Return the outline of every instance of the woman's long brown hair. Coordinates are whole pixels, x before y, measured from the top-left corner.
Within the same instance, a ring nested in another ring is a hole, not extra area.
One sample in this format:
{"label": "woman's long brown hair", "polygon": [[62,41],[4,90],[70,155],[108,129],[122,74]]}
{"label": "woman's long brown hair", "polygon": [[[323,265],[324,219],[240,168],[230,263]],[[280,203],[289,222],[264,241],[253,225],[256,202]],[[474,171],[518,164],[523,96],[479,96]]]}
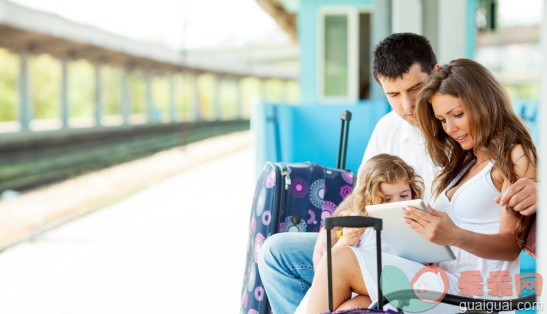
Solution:
{"label": "woman's long brown hair", "polygon": [[[435,182],[434,195],[438,196],[456,177],[468,163],[472,161],[477,153],[481,153],[494,163],[501,172],[512,184],[518,180],[511,156],[512,146],[519,144],[523,147],[525,156],[531,165],[535,167],[537,157],[536,150],[528,129],[522,119],[515,114],[508,95],[501,85],[487,69],[475,61],[464,59],[459,59],[452,61],[433,73],[428,83],[420,93],[416,106],[416,111],[419,127],[426,140],[426,147],[434,163],[443,169],[436,175]],[[436,119],[431,103],[432,97],[438,94],[451,95],[461,100],[470,120],[470,126],[475,145],[474,150],[464,150],[455,140],[445,133],[440,121]],[[519,217],[519,222],[515,228],[515,235],[520,246],[522,247],[531,218],[522,216],[510,208],[510,212]]]}

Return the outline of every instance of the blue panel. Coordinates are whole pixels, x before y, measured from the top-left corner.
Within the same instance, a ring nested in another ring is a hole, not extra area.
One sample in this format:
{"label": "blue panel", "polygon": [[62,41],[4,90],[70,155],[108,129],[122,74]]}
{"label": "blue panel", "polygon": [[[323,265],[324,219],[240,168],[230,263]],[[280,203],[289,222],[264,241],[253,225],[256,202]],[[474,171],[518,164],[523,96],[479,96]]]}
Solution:
{"label": "blue panel", "polygon": [[535,272],[536,270],[536,263],[535,259],[526,253],[525,252],[521,252],[519,259],[520,259],[520,272],[523,273],[528,273]]}
{"label": "blue panel", "polygon": [[317,37],[317,12],[316,14],[317,7],[314,1],[302,0],[300,11],[298,15],[297,21],[298,37],[300,53],[299,57],[300,71],[300,81],[299,79],[302,101],[305,102],[311,102],[316,100],[316,79],[317,75],[316,70],[317,59],[316,55]]}
{"label": "blue panel", "polygon": [[[532,137],[537,146],[538,142],[538,123],[537,125],[538,106],[539,104],[537,100],[513,100],[512,104],[515,111],[520,117],[524,119],[526,123],[530,126],[531,132]],[[520,274],[528,273],[532,273],[536,271],[536,260],[526,253],[521,252],[519,259],[520,259]],[[515,313],[536,313],[536,310],[520,310]]]}
{"label": "blue panel", "polygon": [[[523,274],[528,273],[532,273],[536,272],[536,260],[525,252],[521,252],[519,259],[520,263],[520,273]],[[530,310],[520,310],[516,311],[517,314],[530,313],[536,313],[536,310],[532,309],[528,309]],[[524,293],[524,295],[528,295],[530,293]]]}
{"label": "blue panel", "polygon": [[538,110],[539,102],[536,100],[530,100],[522,99],[520,100],[512,100],[512,104],[515,111],[520,117],[524,119],[526,123],[530,126],[531,130],[532,137],[537,146],[538,142],[538,133],[539,129],[538,124]]}
{"label": "blue panel", "polygon": [[[299,162],[308,161],[335,168],[338,149],[340,132],[340,112],[345,109],[349,110],[354,114],[350,126],[347,160],[347,168],[354,171],[358,168],[369,138],[377,121],[390,110],[386,100],[374,100],[372,101],[363,101],[356,105],[325,105],[309,104],[298,105],[259,103],[254,106],[251,127],[256,140],[256,156],[258,171],[260,170],[265,161]],[[520,115],[530,126],[533,140],[537,143],[538,129],[537,124],[538,102],[531,100],[516,100],[512,102],[516,113]]]}
{"label": "blue panel", "polygon": [[467,0],[466,28],[466,44],[465,57],[469,59],[474,59],[475,48],[476,30],[475,14],[477,10],[478,4],[478,0]]}
{"label": "blue panel", "polygon": [[[346,169],[356,171],[360,164],[370,136],[378,120],[391,110],[386,100],[378,100],[374,101],[364,101],[356,105],[295,105],[262,103],[255,105],[253,119],[261,119],[257,121],[251,121],[251,127],[256,140],[256,158],[257,174],[266,161],[300,162],[309,161],[329,167],[335,167],[338,154],[341,123],[340,116],[341,110],[349,110],[353,114],[351,124],[350,122]],[[275,121],[272,117],[274,111],[277,115]]]}

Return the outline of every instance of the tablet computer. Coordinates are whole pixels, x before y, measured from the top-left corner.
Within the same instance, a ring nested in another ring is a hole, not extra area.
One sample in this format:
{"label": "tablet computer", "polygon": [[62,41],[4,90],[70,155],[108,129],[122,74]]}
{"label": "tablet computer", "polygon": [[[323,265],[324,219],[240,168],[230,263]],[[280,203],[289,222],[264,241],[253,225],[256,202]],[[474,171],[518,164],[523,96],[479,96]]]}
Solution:
{"label": "tablet computer", "polygon": [[412,200],[406,201],[366,206],[366,210],[371,217],[383,219],[383,226],[382,235],[389,247],[395,255],[421,263],[428,263],[446,261],[457,259],[448,245],[440,245],[429,242],[402,220],[404,216],[402,211],[404,207],[409,206],[415,207],[421,210],[428,212],[426,205],[422,200]]}

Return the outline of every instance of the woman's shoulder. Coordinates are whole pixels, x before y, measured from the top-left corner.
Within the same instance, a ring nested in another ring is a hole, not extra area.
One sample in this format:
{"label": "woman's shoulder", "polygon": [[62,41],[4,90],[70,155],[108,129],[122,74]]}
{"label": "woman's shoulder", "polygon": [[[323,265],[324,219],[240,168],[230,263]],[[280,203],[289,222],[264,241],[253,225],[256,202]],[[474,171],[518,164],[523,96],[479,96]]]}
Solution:
{"label": "woman's shoulder", "polygon": [[516,165],[523,162],[523,160],[527,160],[525,152],[523,146],[520,144],[515,144],[510,147],[511,151],[511,154],[510,154],[512,162]]}
{"label": "woman's shoulder", "polygon": [[[514,172],[518,178],[527,177],[533,179],[536,177],[536,173],[535,166],[531,162],[531,157],[527,153],[521,144],[515,144],[510,147],[510,156],[513,167]],[[509,180],[503,174],[498,167],[494,167],[492,174],[492,178],[496,186],[503,183],[503,181]]]}

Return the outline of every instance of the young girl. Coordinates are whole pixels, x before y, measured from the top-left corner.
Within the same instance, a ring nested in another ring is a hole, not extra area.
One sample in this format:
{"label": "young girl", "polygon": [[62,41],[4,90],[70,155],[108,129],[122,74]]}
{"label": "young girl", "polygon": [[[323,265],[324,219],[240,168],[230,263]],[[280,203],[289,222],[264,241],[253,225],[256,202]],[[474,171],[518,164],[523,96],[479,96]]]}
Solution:
{"label": "young girl", "polygon": [[[341,213],[341,216],[357,215],[364,216],[369,216],[364,206],[386,203],[396,202],[414,199],[420,199],[422,196],[424,185],[421,177],[415,173],[414,169],[397,156],[386,154],[379,154],[369,159],[362,170],[360,171],[356,187],[353,192],[353,203],[350,204],[349,209]],[[333,247],[352,246],[366,248],[376,250],[376,243],[375,232],[370,228],[343,228],[339,234],[340,238]],[[348,301],[342,306],[337,309],[340,310],[358,307],[364,303],[370,303],[368,296],[354,294],[354,298]],[[308,292],[294,313],[305,313],[308,303],[310,290]],[[382,252],[391,252],[383,240],[382,243]]]}
{"label": "young girl", "polygon": [[[421,177],[415,173],[414,169],[403,161],[400,157],[387,154],[380,154],[371,158],[367,161],[358,178],[357,186],[353,192],[353,202],[350,206],[350,209],[341,213],[341,216],[357,215],[369,217],[364,206],[386,203],[396,202],[416,199],[420,199],[422,196],[424,185]],[[335,247],[348,245],[353,246],[358,246],[361,238],[366,228],[344,228],[337,234],[341,237],[335,245]],[[374,232],[371,232],[370,239],[367,232],[366,239],[361,246],[368,245],[375,246],[375,240],[369,241],[365,241],[375,238]]]}

